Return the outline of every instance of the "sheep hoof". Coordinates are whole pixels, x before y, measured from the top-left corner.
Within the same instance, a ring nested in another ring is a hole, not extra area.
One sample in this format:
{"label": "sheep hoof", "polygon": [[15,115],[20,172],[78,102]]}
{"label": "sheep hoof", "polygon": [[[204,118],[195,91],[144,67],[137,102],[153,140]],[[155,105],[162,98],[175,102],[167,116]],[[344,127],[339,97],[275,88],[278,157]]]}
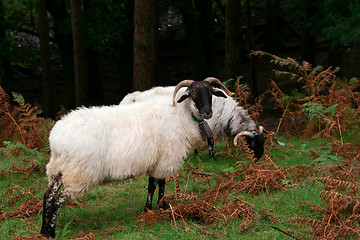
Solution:
{"label": "sheep hoof", "polygon": [[151,206],[147,206],[144,208],[144,212],[148,212],[150,210],[151,212],[152,208]]}
{"label": "sheep hoof", "polygon": [[209,157],[210,159],[214,159],[215,161],[215,155],[214,151],[209,150]]}
{"label": "sheep hoof", "polygon": [[161,209],[166,210],[170,208],[169,204],[164,200],[163,200],[158,204],[158,208]]}

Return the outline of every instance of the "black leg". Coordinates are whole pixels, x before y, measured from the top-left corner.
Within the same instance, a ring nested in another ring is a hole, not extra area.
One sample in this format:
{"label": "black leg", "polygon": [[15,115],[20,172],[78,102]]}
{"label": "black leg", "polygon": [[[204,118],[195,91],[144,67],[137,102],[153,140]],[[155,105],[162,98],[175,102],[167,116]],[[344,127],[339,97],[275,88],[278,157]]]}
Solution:
{"label": "black leg", "polygon": [[213,158],[215,159],[214,148],[214,140],[211,136],[211,138],[207,138],[208,147],[209,153],[209,157],[210,159]]}
{"label": "black leg", "polygon": [[42,227],[40,232],[43,236],[48,237],[55,237],[50,235],[55,235],[55,231],[54,233],[50,233],[49,226],[49,218],[51,203],[49,205],[49,194],[50,188],[48,188],[44,195],[43,206],[43,210]]}
{"label": "black leg", "polygon": [[168,207],[168,205],[165,200],[163,200],[164,193],[165,189],[165,183],[166,185],[165,179],[158,179],[159,190],[158,201],[158,207],[163,209],[167,209]]}
{"label": "black leg", "polygon": [[50,237],[54,238],[55,236],[55,230],[57,217],[62,205],[66,201],[68,197],[61,191],[59,191],[62,185],[60,178],[55,179],[53,183],[51,184],[47,190],[44,195],[43,210],[43,219],[41,231],[40,233],[44,236],[46,237]]}
{"label": "black leg", "polygon": [[152,208],[152,201],[154,192],[156,188],[157,183],[157,179],[154,178],[149,176],[148,190],[148,194],[144,211],[151,210]]}

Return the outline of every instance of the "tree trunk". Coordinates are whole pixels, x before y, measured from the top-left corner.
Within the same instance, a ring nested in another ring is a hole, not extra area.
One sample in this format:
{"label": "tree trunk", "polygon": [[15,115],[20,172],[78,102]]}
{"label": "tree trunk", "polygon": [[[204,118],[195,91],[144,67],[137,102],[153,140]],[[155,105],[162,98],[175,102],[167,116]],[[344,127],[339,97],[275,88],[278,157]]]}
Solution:
{"label": "tree trunk", "polygon": [[[254,50],[255,46],[254,38],[253,33],[252,14],[252,9],[250,5],[250,0],[246,0],[246,4],[247,24],[247,32],[248,46],[250,50]],[[251,89],[253,96],[257,97],[258,95],[257,76],[257,71],[256,58],[253,54],[250,57],[250,80],[249,85]]]}
{"label": "tree trunk", "polygon": [[42,73],[42,82],[43,104],[43,108],[45,115],[49,117],[53,117],[54,111],[54,104],[52,96],[53,84],[51,73],[50,51],[49,48],[49,37],[48,22],[46,6],[46,0],[37,0],[38,6],[39,31],[40,35],[40,50]]}
{"label": "tree trunk", "polygon": [[209,76],[213,76],[216,74],[214,60],[215,53],[214,52],[214,19],[211,0],[197,0],[195,3],[195,8],[199,14],[199,28],[201,43],[204,55],[205,67],[204,78]]}
{"label": "tree trunk", "polygon": [[0,85],[3,85],[5,81],[5,73],[6,57],[6,53],[7,51],[5,50],[6,46],[5,41],[6,36],[5,31],[3,24],[5,19],[4,18],[4,11],[3,0],[0,0]]}
{"label": "tree trunk", "polygon": [[199,30],[199,26],[197,16],[194,5],[192,0],[178,0],[180,10],[182,11],[184,26],[185,33],[188,42],[190,46],[190,51],[192,56],[193,66],[193,76],[190,77],[200,80],[207,76],[206,69],[206,64],[204,52],[200,34]]}
{"label": "tree trunk", "polygon": [[82,16],[82,11],[81,0],[70,0],[73,37],[74,64],[75,74],[75,102],[77,106],[85,105],[87,101],[87,62],[85,54],[84,43],[83,39]]}
{"label": "tree trunk", "polygon": [[73,40],[71,26],[71,21],[66,5],[65,0],[61,0],[57,1],[47,0],[47,9],[52,16],[54,23],[53,27],[54,37],[54,43],[58,45],[61,60],[62,68],[61,76],[62,80],[66,83],[66,107],[71,109],[75,107],[75,88],[74,67]]}
{"label": "tree trunk", "polygon": [[156,84],[156,75],[158,59],[158,36],[157,28],[158,24],[157,7],[157,0],[135,0],[134,15],[134,27],[135,25],[134,34],[134,75],[133,90],[143,90],[147,89]]}
{"label": "tree trunk", "polygon": [[[103,85],[100,76],[99,71],[98,52],[96,48],[93,44],[88,44],[84,49],[86,57],[87,63],[87,76],[88,86],[87,99],[89,103],[94,104],[100,100],[102,100],[104,96]],[[101,9],[102,7],[107,8],[102,4],[105,2],[99,1],[96,2],[87,0],[83,2],[83,7],[85,12],[90,11],[94,9]],[[87,22],[87,25],[96,24],[92,22]],[[90,40],[85,42],[91,42]]]}
{"label": "tree trunk", "polygon": [[241,1],[237,0],[226,0],[226,10],[225,19],[226,23],[225,38],[225,79],[236,78],[242,75],[241,69],[242,71],[242,58],[243,48],[242,43],[241,20]]}
{"label": "tree trunk", "polygon": [[[121,91],[120,94],[124,95],[129,92],[132,92],[133,88],[133,64],[134,60],[133,56],[134,52],[133,42],[134,38],[134,0],[126,0],[126,11],[128,23],[126,28],[124,30],[121,35],[121,39],[115,44],[115,50],[116,60],[118,68],[119,74],[119,87]],[[113,3],[119,5],[123,4],[123,0],[114,0]]]}
{"label": "tree trunk", "polygon": [[277,0],[266,0],[266,22],[265,26],[266,26],[265,32],[264,43],[264,47],[265,51],[267,51],[271,53],[276,54],[281,50],[282,46],[282,34],[280,30],[281,24],[279,24],[277,13],[277,6],[279,1]]}

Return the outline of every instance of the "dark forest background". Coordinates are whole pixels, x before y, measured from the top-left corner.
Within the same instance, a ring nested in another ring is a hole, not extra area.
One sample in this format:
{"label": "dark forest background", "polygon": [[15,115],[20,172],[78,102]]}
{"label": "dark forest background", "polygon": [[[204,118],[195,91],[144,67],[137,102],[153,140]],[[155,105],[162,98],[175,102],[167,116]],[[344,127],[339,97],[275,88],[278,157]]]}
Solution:
{"label": "dark forest background", "polygon": [[[206,77],[213,76],[221,80],[238,79],[243,84],[247,84],[255,97],[261,95],[267,88],[273,73],[269,61],[250,54],[254,50],[259,50],[285,57],[291,57],[299,61],[307,61],[314,66],[339,68],[337,75],[345,80],[360,76],[360,2],[355,0],[211,0],[71,0],[0,0],[0,85],[8,92],[21,92],[26,100],[41,107],[45,115],[52,117],[62,106],[68,109],[83,105],[118,104],[127,93],[137,90],[143,90],[159,85],[174,85],[184,79],[201,80]],[[278,85],[289,91],[300,87],[290,81],[285,80]]]}

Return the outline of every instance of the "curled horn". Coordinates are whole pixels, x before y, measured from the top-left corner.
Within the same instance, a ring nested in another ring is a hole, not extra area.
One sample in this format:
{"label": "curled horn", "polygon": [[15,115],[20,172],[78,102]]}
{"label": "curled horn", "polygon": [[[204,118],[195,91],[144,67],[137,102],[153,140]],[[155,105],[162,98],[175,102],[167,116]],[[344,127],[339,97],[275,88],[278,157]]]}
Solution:
{"label": "curled horn", "polygon": [[227,95],[231,96],[235,94],[234,93],[227,89],[219,79],[213,77],[209,77],[203,80],[206,81],[210,83],[211,84],[216,83],[222,86],[223,90],[225,91]]}
{"label": "curled horn", "polygon": [[253,138],[254,138],[255,135],[252,133],[248,131],[243,131],[239,133],[235,136],[234,141],[234,146],[237,146],[238,139],[242,136],[247,136]]}
{"label": "curled horn", "polygon": [[180,82],[176,87],[173,93],[173,106],[175,106],[175,99],[176,95],[180,88],[184,87],[188,87],[195,81],[193,80],[184,80]]}

